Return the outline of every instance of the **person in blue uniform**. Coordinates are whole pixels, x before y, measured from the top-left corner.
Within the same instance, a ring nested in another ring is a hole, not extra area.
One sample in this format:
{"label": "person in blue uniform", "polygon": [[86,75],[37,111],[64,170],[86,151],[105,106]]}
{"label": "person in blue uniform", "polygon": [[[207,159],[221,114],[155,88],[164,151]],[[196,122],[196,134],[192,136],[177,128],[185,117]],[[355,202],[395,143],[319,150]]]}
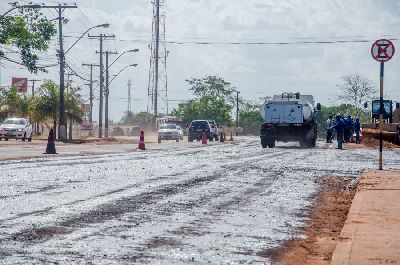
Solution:
{"label": "person in blue uniform", "polygon": [[344,120],[340,117],[342,116],[338,115],[336,117],[336,121],[335,130],[336,130],[338,146],[337,149],[343,149],[343,135],[345,127],[345,125]]}

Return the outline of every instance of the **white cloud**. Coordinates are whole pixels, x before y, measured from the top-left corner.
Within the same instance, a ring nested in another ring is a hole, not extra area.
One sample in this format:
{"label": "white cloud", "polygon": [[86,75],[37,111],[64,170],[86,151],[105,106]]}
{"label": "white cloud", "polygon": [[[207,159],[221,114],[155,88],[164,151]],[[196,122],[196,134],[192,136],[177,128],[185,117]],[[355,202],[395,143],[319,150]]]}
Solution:
{"label": "white cloud", "polygon": [[[197,41],[214,43],[243,41],[284,42],[346,40],[356,40],[360,39],[373,40],[387,35],[397,37],[397,28],[400,23],[399,12],[394,11],[400,4],[395,1],[382,3],[372,0],[246,0],[166,0],[167,32],[167,40],[180,42]],[[222,45],[169,44],[167,48],[170,52],[168,64],[170,99],[183,99],[191,97],[184,80],[193,77],[200,77],[211,74],[221,75],[242,91],[241,95],[249,99],[256,99],[264,94],[279,93],[283,90],[299,91],[316,95],[319,102],[326,103],[337,95],[336,85],[343,74],[357,72],[376,82],[378,77],[378,64],[369,56],[370,43],[330,44],[256,45]],[[105,33],[117,35],[117,41],[106,41],[106,49],[122,51],[134,48],[140,48],[140,54],[125,54],[115,65],[111,72],[114,73],[129,63],[140,63],[136,69],[130,69],[122,74],[113,82],[112,89],[111,115],[114,120],[118,120],[126,108],[126,82],[129,77],[133,77],[134,98],[143,100],[147,99],[147,88],[149,60],[150,55],[147,44],[151,37],[152,9],[150,1],[134,0],[108,1],[81,0],[76,3],[80,6],[79,10],[72,10],[65,13],[72,20],[65,28],[65,34],[78,35],[91,26],[107,22],[112,26],[107,30],[93,30],[92,34]],[[83,62],[96,62],[98,56],[94,52],[98,47],[98,40],[80,40],[68,59],[79,72],[87,76],[88,70],[78,66]],[[397,55],[387,64],[386,85],[388,89],[394,91],[392,97],[400,97],[400,93],[392,88],[400,81],[396,73],[400,70]],[[133,111],[146,110],[146,101],[133,101]],[[3,69],[2,85],[16,72],[10,69]],[[76,39],[66,39],[66,47]],[[48,76],[58,76],[55,68]],[[77,84],[82,82],[74,78]]]}

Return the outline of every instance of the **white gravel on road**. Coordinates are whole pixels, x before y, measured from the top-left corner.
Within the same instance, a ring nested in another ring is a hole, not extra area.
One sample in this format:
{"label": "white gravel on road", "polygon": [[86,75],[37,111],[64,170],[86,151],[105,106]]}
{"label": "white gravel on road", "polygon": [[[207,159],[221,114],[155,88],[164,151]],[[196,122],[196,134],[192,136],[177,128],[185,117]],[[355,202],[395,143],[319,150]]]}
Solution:
{"label": "white gravel on road", "polygon": [[[197,143],[154,145],[144,152],[139,151],[89,156],[51,157],[0,162],[0,242],[0,263],[53,263],[114,264],[135,263],[168,264],[246,264],[269,263],[271,251],[293,237],[301,236],[298,231],[306,221],[306,212],[313,203],[313,198],[319,187],[318,178],[325,176],[333,176],[357,179],[365,168],[375,168],[378,152],[370,149],[336,150],[321,143],[314,149],[303,149],[287,144],[279,144],[275,149],[261,149],[257,137],[242,137],[234,144],[217,144],[201,146]],[[385,167],[400,167],[398,151],[385,151]]]}

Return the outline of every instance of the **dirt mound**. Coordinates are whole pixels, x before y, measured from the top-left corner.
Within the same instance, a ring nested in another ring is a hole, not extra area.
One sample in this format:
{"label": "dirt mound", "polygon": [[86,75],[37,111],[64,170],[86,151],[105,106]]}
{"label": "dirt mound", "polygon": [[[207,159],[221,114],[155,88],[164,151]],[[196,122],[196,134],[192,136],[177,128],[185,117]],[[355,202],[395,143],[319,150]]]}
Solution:
{"label": "dirt mound", "polygon": [[[380,143],[379,139],[371,138],[363,138],[362,142],[361,143],[366,146],[369,147],[379,147]],[[388,149],[400,148],[399,147],[399,146],[395,144],[391,143],[387,141],[383,140],[383,148]]]}

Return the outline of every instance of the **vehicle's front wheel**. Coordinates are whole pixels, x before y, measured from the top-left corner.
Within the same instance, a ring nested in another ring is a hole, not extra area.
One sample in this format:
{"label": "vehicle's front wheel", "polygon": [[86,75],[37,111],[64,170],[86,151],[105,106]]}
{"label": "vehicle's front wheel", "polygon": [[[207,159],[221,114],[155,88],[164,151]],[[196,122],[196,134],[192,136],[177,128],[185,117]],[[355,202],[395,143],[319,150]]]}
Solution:
{"label": "vehicle's front wheel", "polygon": [[261,144],[262,148],[267,148],[268,146],[267,140],[265,136],[262,136],[261,139]]}
{"label": "vehicle's front wheel", "polygon": [[32,133],[31,131],[30,137],[28,139],[29,142],[33,141],[32,140]]}
{"label": "vehicle's front wheel", "polygon": [[275,140],[271,141],[269,141],[268,144],[268,148],[274,148],[275,146]]}
{"label": "vehicle's front wheel", "polygon": [[22,140],[23,141],[27,140],[26,139],[26,132],[25,132],[23,137]]}
{"label": "vehicle's front wheel", "polygon": [[316,138],[315,140],[314,132],[313,130],[309,130],[306,135],[305,140],[305,144],[307,148],[311,148],[315,146]]}
{"label": "vehicle's front wheel", "polygon": [[176,139],[176,142],[179,142],[179,139]]}
{"label": "vehicle's front wheel", "polygon": [[5,138],[5,141],[8,141],[8,138]]}
{"label": "vehicle's front wheel", "polygon": [[159,137],[158,139],[158,143],[161,143],[161,139]]}

